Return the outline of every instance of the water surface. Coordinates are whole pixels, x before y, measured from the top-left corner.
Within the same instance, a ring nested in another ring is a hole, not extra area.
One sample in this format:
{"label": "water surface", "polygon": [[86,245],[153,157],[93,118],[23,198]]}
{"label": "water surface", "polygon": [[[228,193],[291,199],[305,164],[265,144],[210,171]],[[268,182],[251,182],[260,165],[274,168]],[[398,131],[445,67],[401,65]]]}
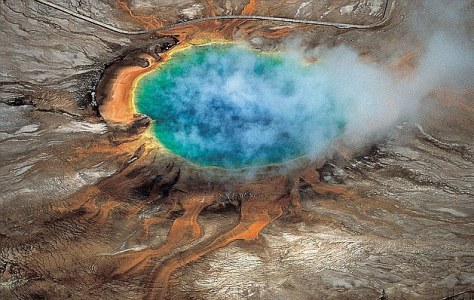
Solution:
{"label": "water surface", "polygon": [[175,52],[171,59],[161,64],[159,68],[140,79],[135,90],[135,100],[138,111],[149,116],[154,120],[153,131],[159,141],[171,151],[199,165],[229,168],[239,168],[284,162],[305,155],[315,155],[339,134],[344,125],[343,110],[337,107],[333,99],[330,86],[323,66],[306,64],[301,57],[291,57],[260,52],[247,47],[233,44],[211,44],[200,46],[195,46]]}

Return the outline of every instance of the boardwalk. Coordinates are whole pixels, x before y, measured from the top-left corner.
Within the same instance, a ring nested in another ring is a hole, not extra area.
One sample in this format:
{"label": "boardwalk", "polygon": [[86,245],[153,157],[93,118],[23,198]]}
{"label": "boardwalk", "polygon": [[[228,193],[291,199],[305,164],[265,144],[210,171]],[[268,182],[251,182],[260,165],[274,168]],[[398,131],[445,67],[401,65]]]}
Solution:
{"label": "boardwalk", "polygon": [[34,0],[40,3],[75,17],[94,24],[120,34],[135,35],[147,34],[167,30],[198,23],[215,20],[234,20],[239,19],[243,20],[266,21],[289,23],[319,26],[327,26],[342,29],[369,29],[384,26],[390,18],[394,6],[395,0],[387,0],[385,4],[383,15],[381,19],[371,24],[355,24],[317,21],[311,20],[287,18],[270,16],[248,15],[234,15],[216,16],[199,18],[168,25],[161,27],[148,30],[139,30],[135,31],[125,30],[100,21],[94,19],[64,7],[50,2],[46,0]]}

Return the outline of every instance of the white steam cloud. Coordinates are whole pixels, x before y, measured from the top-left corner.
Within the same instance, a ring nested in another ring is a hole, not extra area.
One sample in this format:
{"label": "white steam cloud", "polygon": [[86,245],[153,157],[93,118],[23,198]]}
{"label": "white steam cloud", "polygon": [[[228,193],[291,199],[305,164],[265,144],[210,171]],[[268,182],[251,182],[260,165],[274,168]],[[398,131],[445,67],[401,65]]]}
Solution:
{"label": "white steam cloud", "polygon": [[[421,54],[417,54],[418,58],[414,69],[407,76],[398,76],[385,65],[360,60],[356,51],[348,46],[340,46],[323,51],[321,58],[321,63],[325,64],[330,72],[330,77],[333,82],[335,99],[342,105],[349,105],[351,114],[347,115],[347,124],[342,139],[349,145],[361,145],[382,136],[397,122],[403,119],[412,121],[417,118],[418,108],[422,99],[432,91],[444,87],[450,87],[458,89],[468,89],[474,87],[474,41],[472,31],[474,19],[472,17],[473,6],[472,2],[463,0],[449,1],[435,0],[423,0],[421,6],[412,11],[408,19],[411,27],[423,49]],[[411,52],[418,47],[410,41],[399,40],[398,43],[406,43],[406,53]]]}

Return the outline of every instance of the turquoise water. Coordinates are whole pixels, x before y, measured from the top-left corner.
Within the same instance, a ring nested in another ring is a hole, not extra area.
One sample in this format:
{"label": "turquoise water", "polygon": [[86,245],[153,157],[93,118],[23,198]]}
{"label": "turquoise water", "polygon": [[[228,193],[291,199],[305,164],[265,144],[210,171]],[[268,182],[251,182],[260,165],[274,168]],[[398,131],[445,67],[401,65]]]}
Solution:
{"label": "turquoise water", "polygon": [[239,168],[284,162],[305,155],[316,155],[326,147],[344,128],[344,111],[338,108],[332,96],[330,85],[323,65],[305,65],[300,57],[292,57],[279,54],[267,54],[241,46],[230,44],[211,44],[202,46],[196,46],[174,53],[173,57],[161,65],[157,70],[150,73],[140,79],[135,90],[135,100],[138,111],[151,117],[155,122],[152,129],[158,140],[171,151],[199,165],[229,168]]}

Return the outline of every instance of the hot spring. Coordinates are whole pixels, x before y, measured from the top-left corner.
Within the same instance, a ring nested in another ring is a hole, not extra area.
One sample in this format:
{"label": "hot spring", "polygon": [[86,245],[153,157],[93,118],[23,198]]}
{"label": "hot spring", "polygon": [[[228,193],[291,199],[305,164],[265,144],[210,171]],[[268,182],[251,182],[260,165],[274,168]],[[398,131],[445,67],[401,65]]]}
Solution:
{"label": "hot spring", "polygon": [[243,45],[229,44],[209,44],[186,48],[175,52],[156,69],[140,78],[135,86],[134,99],[137,110],[151,117],[154,121],[152,131],[158,141],[170,151],[201,166],[213,166],[231,169],[282,163],[303,156],[316,156],[333,140],[340,135],[345,125],[345,112],[342,105],[338,105],[324,63],[309,64],[299,55],[291,56],[284,53],[268,53],[255,50]]}

